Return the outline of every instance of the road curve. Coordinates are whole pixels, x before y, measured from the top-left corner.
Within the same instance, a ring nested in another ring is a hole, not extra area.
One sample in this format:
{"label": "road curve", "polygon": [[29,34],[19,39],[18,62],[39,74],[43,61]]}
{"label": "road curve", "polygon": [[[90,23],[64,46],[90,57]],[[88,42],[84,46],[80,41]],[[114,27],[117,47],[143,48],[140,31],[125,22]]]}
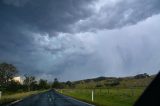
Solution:
{"label": "road curve", "polygon": [[95,106],[81,101],[80,101],[67,96],[65,96],[56,92],[52,90],[48,91],[47,92],[32,96],[22,100],[18,102],[7,105],[8,106]]}

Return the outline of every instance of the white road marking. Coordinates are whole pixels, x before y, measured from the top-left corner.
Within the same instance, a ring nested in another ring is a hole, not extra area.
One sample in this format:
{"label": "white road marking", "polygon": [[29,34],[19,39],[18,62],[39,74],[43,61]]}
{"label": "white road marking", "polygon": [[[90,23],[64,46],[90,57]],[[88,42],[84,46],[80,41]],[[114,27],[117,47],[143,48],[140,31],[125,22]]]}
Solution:
{"label": "white road marking", "polygon": [[52,102],[52,100],[53,99],[49,98],[49,101]]}
{"label": "white road marking", "polygon": [[16,100],[16,101],[9,103],[11,104],[5,105],[7,106],[11,106],[23,100],[21,98],[20,100]]}

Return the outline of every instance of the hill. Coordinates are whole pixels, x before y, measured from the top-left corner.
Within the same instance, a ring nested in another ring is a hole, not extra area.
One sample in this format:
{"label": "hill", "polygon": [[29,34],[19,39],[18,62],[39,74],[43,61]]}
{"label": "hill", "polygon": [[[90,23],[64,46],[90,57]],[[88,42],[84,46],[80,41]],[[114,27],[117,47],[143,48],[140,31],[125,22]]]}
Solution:
{"label": "hill", "polygon": [[156,75],[149,75],[145,73],[143,74],[139,74],[134,76],[124,77],[105,77],[103,76],[95,78],[90,79],[86,79],[77,81],[70,82],[72,83],[69,85],[73,85],[70,87],[75,88],[104,88],[119,87],[124,88],[139,87],[145,87],[152,81],[155,76]]}

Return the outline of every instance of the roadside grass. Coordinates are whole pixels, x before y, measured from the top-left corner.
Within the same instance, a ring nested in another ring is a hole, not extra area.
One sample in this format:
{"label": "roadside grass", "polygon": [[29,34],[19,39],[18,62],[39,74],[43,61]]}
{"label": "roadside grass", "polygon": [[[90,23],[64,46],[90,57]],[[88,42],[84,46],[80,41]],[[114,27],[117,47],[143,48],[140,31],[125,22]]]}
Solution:
{"label": "roadside grass", "polygon": [[128,89],[120,88],[114,88],[110,89],[94,89],[94,102],[91,101],[91,91],[93,90],[89,89],[68,89],[58,90],[60,92],[65,95],[70,96],[77,99],[93,104],[95,104],[97,106],[132,106],[134,103],[142,93],[143,92],[145,88],[131,88],[133,89],[126,88]]}
{"label": "roadside grass", "polygon": [[17,100],[23,99],[29,96],[31,96],[37,94],[42,93],[48,90],[39,90],[41,91],[36,91],[24,92],[12,94],[6,94],[2,95],[2,98],[0,100],[0,105],[8,104],[9,103],[13,102]]}

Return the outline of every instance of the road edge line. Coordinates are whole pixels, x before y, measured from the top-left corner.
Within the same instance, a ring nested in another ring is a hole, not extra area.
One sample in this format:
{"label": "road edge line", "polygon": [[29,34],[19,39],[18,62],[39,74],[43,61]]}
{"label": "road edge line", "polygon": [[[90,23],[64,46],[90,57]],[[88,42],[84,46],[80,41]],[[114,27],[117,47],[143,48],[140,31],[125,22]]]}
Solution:
{"label": "road edge line", "polygon": [[11,106],[23,100],[24,99],[20,99],[15,101],[14,101],[7,105],[5,106]]}

